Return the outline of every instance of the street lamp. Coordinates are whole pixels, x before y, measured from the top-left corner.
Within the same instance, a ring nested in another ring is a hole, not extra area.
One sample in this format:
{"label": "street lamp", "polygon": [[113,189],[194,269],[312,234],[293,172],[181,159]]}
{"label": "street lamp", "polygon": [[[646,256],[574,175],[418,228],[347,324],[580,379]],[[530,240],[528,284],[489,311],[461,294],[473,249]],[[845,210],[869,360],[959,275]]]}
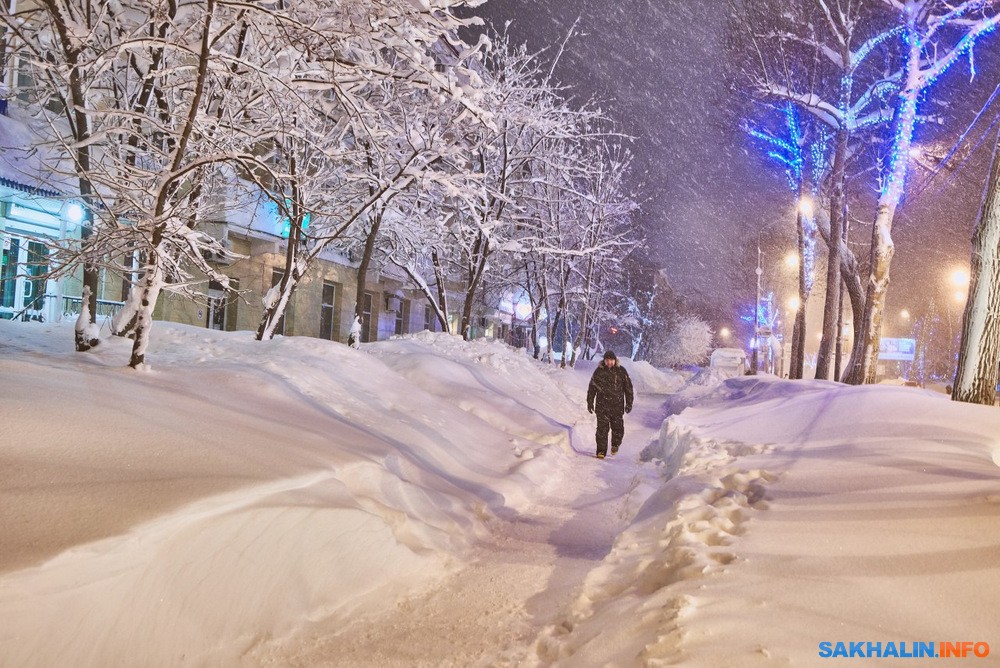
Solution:
{"label": "street lamp", "polygon": [[809,218],[813,217],[814,209],[812,198],[808,196],[802,196],[799,202],[799,210],[805,217]]}
{"label": "street lamp", "polygon": [[756,278],[756,292],[754,308],[754,342],[752,352],[752,375],[756,375],[758,370],[759,360],[760,334],[761,333],[760,320],[761,284],[762,277],[761,256],[761,251],[758,238],[757,257],[757,266],[755,270]]}
{"label": "street lamp", "polygon": [[964,268],[955,268],[951,274],[951,283],[956,287],[955,296],[956,301],[961,302],[965,300],[970,281],[969,271]]}

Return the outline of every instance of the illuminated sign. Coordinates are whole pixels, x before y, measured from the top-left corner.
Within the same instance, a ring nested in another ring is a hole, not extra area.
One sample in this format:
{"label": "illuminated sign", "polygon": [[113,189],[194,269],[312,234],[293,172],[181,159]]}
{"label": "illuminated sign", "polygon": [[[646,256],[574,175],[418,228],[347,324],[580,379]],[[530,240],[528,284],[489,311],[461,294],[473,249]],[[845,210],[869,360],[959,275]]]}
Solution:
{"label": "illuminated sign", "polygon": [[913,361],[915,356],[915,340],[908,338],[883,338],[880,340],[879,355],[879,361]]}

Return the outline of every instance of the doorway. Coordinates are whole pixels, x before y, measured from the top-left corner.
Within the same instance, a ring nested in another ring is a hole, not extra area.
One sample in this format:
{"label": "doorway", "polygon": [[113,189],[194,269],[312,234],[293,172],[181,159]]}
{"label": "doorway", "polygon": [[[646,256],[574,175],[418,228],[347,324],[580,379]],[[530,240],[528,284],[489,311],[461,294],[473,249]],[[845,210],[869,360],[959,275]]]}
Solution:
{"label": "doorway", "polygon": [[43,243],[20,237],[3,235],[2,263],[0,267],[0,318],[41,321],[45,319],[46,293],[48,266],[48,249]]}

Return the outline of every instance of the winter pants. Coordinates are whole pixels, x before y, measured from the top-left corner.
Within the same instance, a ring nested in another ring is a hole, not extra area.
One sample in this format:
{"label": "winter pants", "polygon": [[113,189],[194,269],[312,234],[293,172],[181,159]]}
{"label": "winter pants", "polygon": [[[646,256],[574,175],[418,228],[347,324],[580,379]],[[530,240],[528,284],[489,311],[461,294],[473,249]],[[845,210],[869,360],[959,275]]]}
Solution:
{"label": "winter pants", "polygon": [[621,445],[624,434],[623,414],[608,414],[597,412],[597,418],[596,441],[598,453],[602,453],[606,455],[608,451],[608,432],[611,431],[611,444],[613,448],[617,448]]}

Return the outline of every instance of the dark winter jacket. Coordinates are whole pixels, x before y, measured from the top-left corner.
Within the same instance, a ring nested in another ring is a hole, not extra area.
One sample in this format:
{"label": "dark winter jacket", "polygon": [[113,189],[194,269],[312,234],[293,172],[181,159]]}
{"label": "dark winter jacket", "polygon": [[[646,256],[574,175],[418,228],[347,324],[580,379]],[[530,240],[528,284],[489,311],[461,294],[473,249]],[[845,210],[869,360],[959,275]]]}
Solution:
{"label": "dark winter jacket", "polygon": [[619,364],[609,368],[602,362],[595,371],[589,383],[587,398],[588,410],[595,410],[599,414],[620,416],[625,412],[631,411],[634,397],[632,382],[626,370]]}

